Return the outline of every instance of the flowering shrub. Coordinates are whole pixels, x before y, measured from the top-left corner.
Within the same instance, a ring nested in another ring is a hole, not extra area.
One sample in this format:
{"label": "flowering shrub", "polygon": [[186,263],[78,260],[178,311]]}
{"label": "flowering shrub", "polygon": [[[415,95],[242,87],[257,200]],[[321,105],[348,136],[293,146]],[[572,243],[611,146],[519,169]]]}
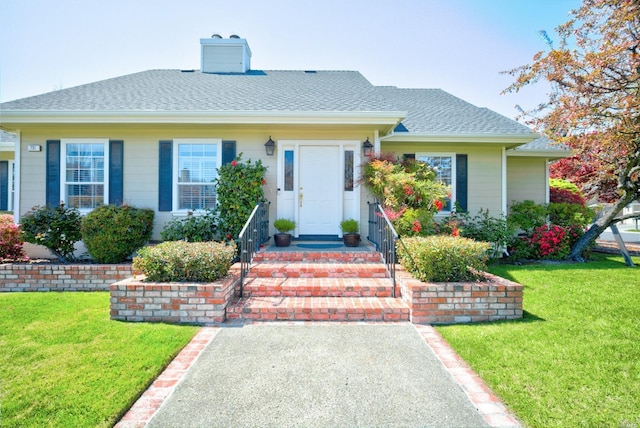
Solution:
{"label": "flowering shrub", "polygon": [[74,208],[66,208],[63,203],[57,207],[51,207],[47,206],[43,207],[36,206],[22,217],[20,226],[21,234],[21,238],[26,242],[45,246],[47,248],[63,262],[74,260],[75,243],[81,240],[82,236],[81,231],[81,217],[79,211]]}
{"label": "flowering shrub", "polygon": [[254,163],[250,160],[242,162],[240,153],[235,160],[219,168],[216,183],[217,200],[216,213],[218,220],[218,233],[223,240],[235,240],[257,204],[265,201],[263,187],[266,183],[264,178],[267,168],[263,166],[260,160]]}
{"label": "flowering shrub", "polygon": [[141,247],[150,239],[153,228],[154,211],[150,209],[143,209],[127,206],[104,205],[93,210],[84,217],[81,222],[82,237],[86,247],[93,260],[99,263],[119,263],[126,260],[136,250]]}
{"label": "flowering shrub", "polygon": [[565,203],[576,204],[583,207],[585,206],[585,199],[578,193],[571,192],[570,190],[558,188],[550,187],[550,202],[555,203]]}
{"label": "flowering shrub", "polygon": [[536,252],[537,258],[543,258],[555,260],[558,260],[566,258],[570,252],[570,247],[567,232],[563,227],[556,225],[543,225],[535,230],[530,240],[531,243]]}
{"label": "flowering shrub", "polygon": [[428,237],[411,237],[402,239],[402,243],[398,243],[397,252],[401,265],[416,278],[422,281],[443,282],[452,282],[476,280],[481,278],[479,272],[486,270],[487,252],[491,246],[487,243],[461,237],[441,236],[430,236]]}
{"label": "flowering shrub", "polygon": [[9,214],[0,214],[0,261],[7,260],[21,261],[27,259],[23,249],[23,242],[20,238],[20,232],[18,226],[14,225],[13,216]]}
{"label": "flowering shrub", "polygon": [[181,241],[167,241],[155,246],[143,247],[133,259],[133,268],[140,271],[146,276],[145,280],[152,282],[210,282],[215,281],[226,276],[236,255],[236,247],[234,242],[228,244],[217,242],[198,242],[192,243]]}
{"label": "flowering shrub", "polygon": [[443,200],[448,196],[449,188],[436,180],[436,174],[430,166],[423,162],[412,160],[401,162],[394,159],[392,155],[379,155],[371,157],[362,167],[362,177],[361,181],[380,203],[388,217],[400,235],[406,236],[424,235],[431,230],[432,216],[443,208]]}

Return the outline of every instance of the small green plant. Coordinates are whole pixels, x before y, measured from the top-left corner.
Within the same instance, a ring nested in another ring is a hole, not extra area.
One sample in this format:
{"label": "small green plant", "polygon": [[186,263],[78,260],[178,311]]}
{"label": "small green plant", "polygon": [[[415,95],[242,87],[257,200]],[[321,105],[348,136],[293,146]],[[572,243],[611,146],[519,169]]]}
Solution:
{"label": "small green plant", "polygon": [[292,220],[283,218],[279,218],[274,221],[274,226],[278,231],[280,233],[287,233],[294,230],[296,226],[296,223]]}
{"label": "small green plant", "polygon": [[7,260],[21,261],[27,259],[23,249],[23,242],[20,238],[20,232],[18,226],[14,224],[13,216],[9,214],[0,214],[0,261]]}
{"label": "small green plant", "polygon": [[63,262],[74,260],[75,243],[81,240],[82,236],[81,229],[81,217],[79,211],[74,208],[65,208],[64,203],[57,207],[43,206],[45,207],[36,206],[22,217],[20,227],[22,239],[27,242],[44,246]]}
{"label": "small green plant", "polygon": [[490,244],[483,242],[478,242],[468,238],[445,236],[431,236],[427,237],[413,237],[403,238],[397,247],[397,252],[401,265],[417,279],[427,282],[447,282],[470,281],[481,279],[481,272],[486,271],[487,252],[490,248]]}
{"label": "small green plant", "polygon": [[146,276],[145,280],[152,282],[210,282],[215,281],[226,276],[236,256],[237,249],[234,243],[167,241],[154,246],[145,247],[139,250],[133,261],[133,268],[140,271]]}
{"label": "small green plant", "polygon": [[188,215],[182,218],[175,218],[166,224],[160,234],[163,241],[176,241],[180,240],[190,242],[196,242],[213,241],[219,239],[215,213],[211,210],[206,210],[204,214],[198,215]]}
{"label": "small green plant", "polygon": [[353,219],[345,219],[347,220],[343,220],[340,224],[341,229],[343,233],[352,234],[358,233],[359,229],[359,223],[357,220]]}
{"label": "small green plant", "polygon": [[153,227],[154,211],[150,209],[141,209],[129,206],[106,205],[97,208],[90,212],[81,220],[81,228],[83,240],[88,251],[93,260],[100,263],[118,263],[123,261],[141,247],[150,239]]}

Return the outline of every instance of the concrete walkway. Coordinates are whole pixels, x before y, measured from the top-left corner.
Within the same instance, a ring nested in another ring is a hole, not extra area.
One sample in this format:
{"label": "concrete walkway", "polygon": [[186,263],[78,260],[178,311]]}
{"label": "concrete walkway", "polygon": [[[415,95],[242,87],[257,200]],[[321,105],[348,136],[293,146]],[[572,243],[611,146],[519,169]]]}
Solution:
{"label": "concrete walkway", "polygon": [[405,323],[249,323],[203,328],[116,426],[120,428],[136,426],[163,427],[391,427],[440,427],[519,426],[518,422],[476,375],[452,350],[432,327]]}

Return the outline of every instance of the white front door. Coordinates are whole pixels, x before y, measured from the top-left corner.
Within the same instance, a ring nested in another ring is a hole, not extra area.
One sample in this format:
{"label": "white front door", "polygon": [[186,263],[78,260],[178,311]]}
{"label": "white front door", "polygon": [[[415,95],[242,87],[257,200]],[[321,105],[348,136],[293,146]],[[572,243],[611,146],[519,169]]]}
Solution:
{"label": "white front door", "polygon": [[320,146],[304,145],[299,148],[300,157],[298,187],[298,231],[300,235],[339,235],[342,209],[342,195],[341,188],[342,178],[340,174],[340,146]]}

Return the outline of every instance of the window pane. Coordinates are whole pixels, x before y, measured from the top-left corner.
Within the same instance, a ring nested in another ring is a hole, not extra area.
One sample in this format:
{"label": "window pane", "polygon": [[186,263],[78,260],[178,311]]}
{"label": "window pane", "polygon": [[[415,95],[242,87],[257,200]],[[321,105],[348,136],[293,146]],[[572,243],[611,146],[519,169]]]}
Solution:
{"label": "window pane", "polygon": [[294,167],[294,152],[291,150],[286,150],[284,153],[284,191],[293,191],[294,181],[293,173]]}
{"label": "window pane", "polygon": [[[453,163],[453,158],[450,156],[419,156],[417,159],[432,166],[436,173],[437,179],[446,185],[451,187],[453,183],[452,179]],[[450,198],[446,198],[444,209],[446,211],[451,210],[452,205]]]}
{"label": "window pane", "polygon": [[67,206],[76,208],[87,209],[91,209],[104,204],[105,158],[105,145],[98,143],[87,143],[83,144],[75,143],[66,145],[65,183]]}
{"label": "window pane", "polygon": [[354,183],[354,151],[349,150],[344,153],[345,154],[344,187],[344,191],[353,191]]}
{"label": "window pane", "polygon": [[183,210],[195,210],[211,208],[215,207],[216,198],[215,185],[178,185],[178,193],[179,205],[178,209]]}

